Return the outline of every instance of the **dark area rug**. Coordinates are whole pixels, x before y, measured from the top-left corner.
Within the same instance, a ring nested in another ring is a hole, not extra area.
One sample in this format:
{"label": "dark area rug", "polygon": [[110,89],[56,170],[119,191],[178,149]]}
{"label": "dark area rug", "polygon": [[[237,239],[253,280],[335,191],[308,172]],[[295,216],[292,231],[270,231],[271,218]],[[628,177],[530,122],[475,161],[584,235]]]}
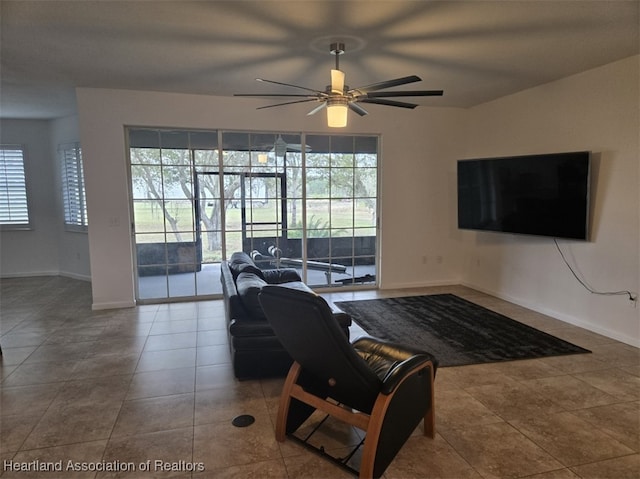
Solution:
{"label": "dark area rug", "polygon": [[372,336],[416,347],[427,351],[434,355],[444,367],[584,353],[591,352],[575,345],[451,294],[441,294],[356,301],[335,302],[342,310],[352,315],[354,321]]}

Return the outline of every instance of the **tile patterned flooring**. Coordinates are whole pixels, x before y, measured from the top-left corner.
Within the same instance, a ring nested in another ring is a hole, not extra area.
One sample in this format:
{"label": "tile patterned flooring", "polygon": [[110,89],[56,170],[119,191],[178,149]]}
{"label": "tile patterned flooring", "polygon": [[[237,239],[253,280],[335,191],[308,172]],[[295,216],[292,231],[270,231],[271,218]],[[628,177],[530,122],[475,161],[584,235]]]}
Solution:
{"label": "tile patterned flooring", "polygon": [[[230,366],[222,300],[167,304],[108,311],[91,311],[90,284],[62,277],[5,279],[1,283],[1,344],[3,348],[0,415],[1,478],[134,478],[336,478],[352,476],[290,441],[275,442],[274,424],[281,379],[236,382]],[[541,479],[640,478],[640,350],[461,286],[394,291],[341,292],[324,295],[333,301],[416,294],[451,292],[594,351],[590,354],[439,369],[436,384],[437,437],[433,440],[422,436],[420,425],[385,473],[385,478],[530,478]],[[359,432],[330,423],[323,439],[329,450],[340,450],[341,444],[359,441]],[[232,426],[231,419],[240,414],[252,414],[257,421],[246,429]],[[62,467],[62,471],[15,471],[21,464],[31,468]],[[204,471],[190,469],[199,463]]]}

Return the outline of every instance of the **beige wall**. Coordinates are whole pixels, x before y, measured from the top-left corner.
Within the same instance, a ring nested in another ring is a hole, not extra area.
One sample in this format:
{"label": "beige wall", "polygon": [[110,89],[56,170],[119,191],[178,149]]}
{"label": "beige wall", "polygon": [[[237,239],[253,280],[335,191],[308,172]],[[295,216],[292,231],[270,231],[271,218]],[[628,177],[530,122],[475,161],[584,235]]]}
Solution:
{"label": "beige wall", "polygon": [[[60,228],[59,239],[59,274],[70,277],[86,280],[91,280],[88,236],[87,232],[70,231],[65,229],[63,224],[64,220],[63,206],[60,192],[63,186],[59,185],[56,196],[59,203],[58,207],[60,218],[58,223]],[[77,116],[71,116],[50,121],[52,144],[52,149],[56,166],[56,173],[61,168],[60,159],[56,153],[59,145],[78,142],[80,141],[78,120]]]}
{"label": "beige wall", "polygon": [[[466,140],[466,157],[479,157],[582,150],[591,150],[593,155],[593,174],[591,237],[589,242],[560,240],[559,244],[578,275],[598,291],[639,290],[640,262],[640,239],[639,82],[638,67],[640,57],[634,57],[535,88],[476,107],[469,111],[469,133]],[[550,239],[488,233],[464,232],[464,281],[469,285],[550,315],[638,346],[640,342],[640,309],[625,296],[606,296],[590,294],[573,277]]]}
{"label": "beige wall", "polygon": [[62,190],[59,159],[57,153],[58,145],[79,141],[78,118],[74,116],[52,120],[2,120],[0,127],[1,143],[20,144],[25,148],[25,166],[30,214],[32,221],[32,230],[0,231],[0,272],[2,277],[11,277],[49,275],[61,275],[84,280],[91,280],[87,233],[65,231],[62,198]]}
{"label": "beige wall", "polygon": [[[394,288],[462,282],[474,287],[631,344],[640,345],[640,310],[623,296],[601,296],[588,293],[573,278],[549,239],[456,230],[455,160],[463,158],[591,149],[594,154],[592,236],[590,242],[560,241],[561,247],[577,272],[597,290],[639,290],[640,267],[640,196],[638,94],[638,56],[469,109],[425,108],[409,111],[371,107],[371,116],[352,119],[346,132],[382,134],[381,197],[381,287]],[[134,305],[133,272],[124,125],[163,126],[189,128],[326,132],[323,115],[308,118],[304,106],[258,112],[252,100],[144,92],[78,89],[80,133],[84,152],[90,222],[89,243],[95,308]]]}
{"label": "beige wall", "polygon": [[26,230],[2,231],[0,238],[0,269],[3,277],[42,275],[57,275],[59,270],[59,258],[58,237],[61,226],[59,213],[57,189],[59,184],[51,143],[50,122],[42,120],[1,120],[0,125],[0,142],[4,144],[21,144],[24,149],[24,160],[29,212],[32,229]]}
{"label": "beige wall", "polygon": [[[307,117],[308,106],[292,106],[287,108],[256,111],[256,100],[191,95],[81,88],[77,93],[90,222],[89,237],[94,309],[134,305],[134,293],[132,250],[124,126],[128,125],[247,130],[327,132],[324,115]],[[455,204],[452,200],[454,181],[452,162],[463,153],[464,111],[459,109],[427,108],[410,111],[372,106],[367,117],[350,118],[350,126],[340,133],[383,134],[381,161],[381,287],[390,288],[459,282],[460,276],[459,249],[454,238],[459,236],[452,223],[455,219]],[[427,256],[426,264],[422,263],[422,256]]]}

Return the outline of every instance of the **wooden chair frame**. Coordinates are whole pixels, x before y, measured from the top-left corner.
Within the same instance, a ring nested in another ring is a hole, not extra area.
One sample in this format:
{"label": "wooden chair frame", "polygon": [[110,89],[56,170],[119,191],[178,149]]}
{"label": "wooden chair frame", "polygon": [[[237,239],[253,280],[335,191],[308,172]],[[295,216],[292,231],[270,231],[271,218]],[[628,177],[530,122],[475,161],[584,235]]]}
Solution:
{"label": "wooden chair frame", "polygon": [[[404,381],[423,370],[428,369],[430,388],[430,405],[423,418],[424,435],[431,438],[435,438],[434,391],[434,365],[429,361],[414,368],[404,377],[390,394],[379,393],[370,414],[352,410],[319,397],[304,390],[298,383],[302,369],[299,363],[294,362],[286,378],[280,398],[276,424],[276,440],[283,443],[286,437],[287,420],[292,399],[296,399],[341,421],[358,428],[366,432],[359,475],[360,479],[373,478],[378,441],[383,426],[386,413],[397,391],[401,388]],[[345,465],[348,470],[355,471]]]}

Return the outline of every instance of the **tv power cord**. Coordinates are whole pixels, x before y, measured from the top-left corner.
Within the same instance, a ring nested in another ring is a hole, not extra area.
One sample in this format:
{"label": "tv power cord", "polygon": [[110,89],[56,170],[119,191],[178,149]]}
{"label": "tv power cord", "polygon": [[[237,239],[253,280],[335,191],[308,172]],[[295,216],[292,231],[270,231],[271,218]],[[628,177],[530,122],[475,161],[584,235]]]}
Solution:
{"label": "tv power cord", "polygon": [[629,300],[635,303],[637,301],[638,295],[637,294],[627,290],[615,291],[597,291],[592,288],[584,281],[578,276],[565,257],[560,247],[556,238],[553,239],[553,240],[559,253],[562,258],[564,262],[575,278],[586,290],[593,294],[613,296],[618,295],[624,295],[628,296]]}

